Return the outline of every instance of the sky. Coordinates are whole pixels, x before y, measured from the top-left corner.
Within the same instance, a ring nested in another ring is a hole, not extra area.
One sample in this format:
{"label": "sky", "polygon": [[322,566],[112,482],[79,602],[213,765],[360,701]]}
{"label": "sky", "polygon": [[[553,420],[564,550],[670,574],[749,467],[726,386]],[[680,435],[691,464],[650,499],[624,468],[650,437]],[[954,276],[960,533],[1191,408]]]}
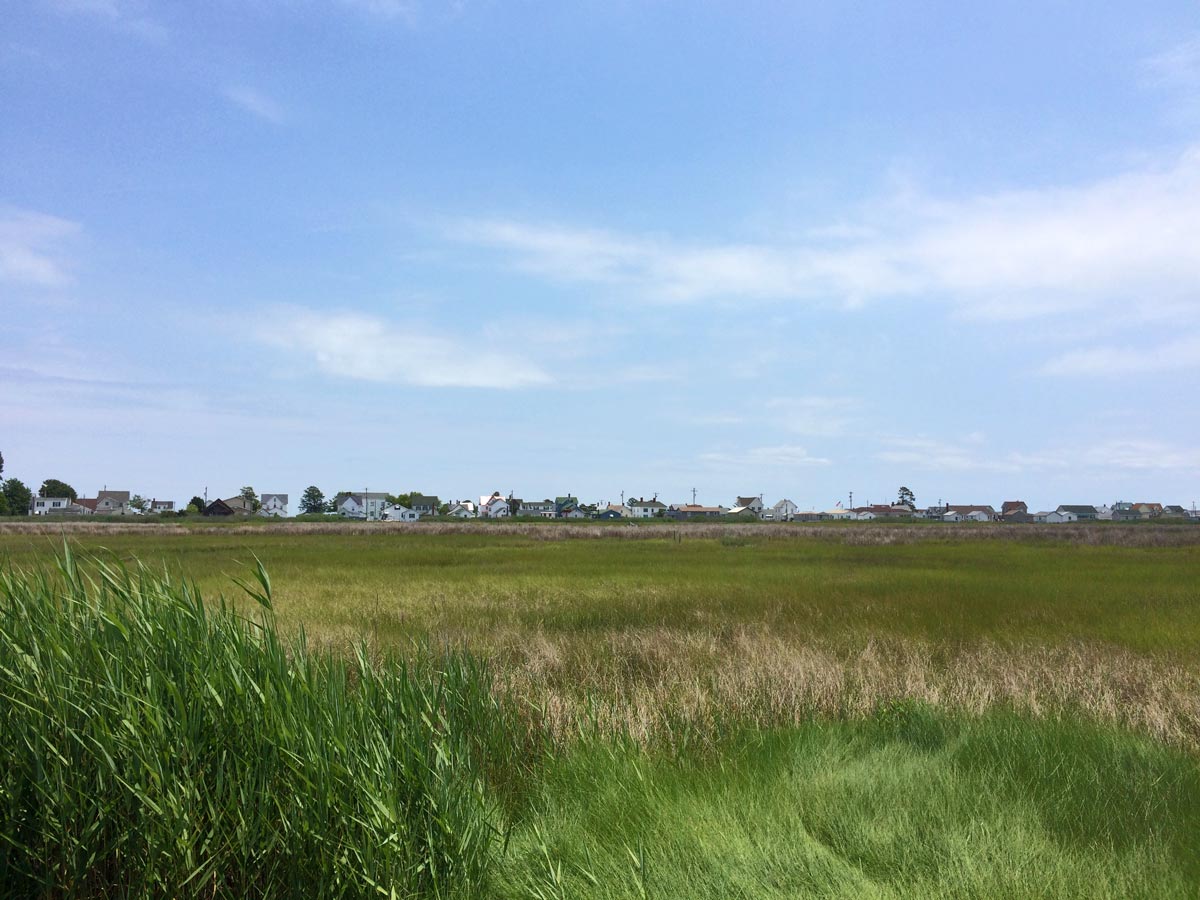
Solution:
{"label": "sky", "polygon": [[571,493],[591,502],[634,496],[730,505],[738,494],[792,499],[804,509],[890,501],[905,484],[920,503],[1080,503],[1200,501],[1200,6],[1189,2],[830,3],[525,0],[15,0],[0,26],[0,445],[7,478],[65,480],[87,497],[104,487],[175,500],[259,492],[419,491],[457,499],[498,491],[532,499]]}

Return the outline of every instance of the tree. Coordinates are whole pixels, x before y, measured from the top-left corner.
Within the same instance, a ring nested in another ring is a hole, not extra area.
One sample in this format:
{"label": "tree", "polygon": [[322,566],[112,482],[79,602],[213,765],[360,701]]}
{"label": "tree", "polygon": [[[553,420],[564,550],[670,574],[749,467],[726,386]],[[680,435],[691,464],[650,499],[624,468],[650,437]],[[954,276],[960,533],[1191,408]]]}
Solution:
{"label": "tree", "polygon": [[135,494],[129,501],[131,508],[144,513],[147,509],[149,505],[148,501],[140,495]]}
{"label": "tree", "polygon": [[29,515],[32,499],[32,493],[28,487],[18,479],[14,478],[4,481],[3,493],[7,500],[8,515]]}
{"label": "tree", "polygon": [[0,475],[2,475],[4,466],[4,462],[2,453],[0,453]]}
{"label": "tree", "polygon": [[252,486],[242,486],[240,493],[240,497],[244,499],[253,511],[257,512],[261,506],[258,496]]}
{"label": "tree", "polygon": [[201,512],[205,509],[206,504],[203,498],[199,496],[193,496],[188,504],[188,509],[195,507],[196,512]]}
{"label": "tree", "polygon": [[386,501],[391,504],[403,506],[410,509],[412,508],[412,500],[413,492],[393,495],[390,494],[386,496]]}
{"label": "tree", "polygon": [[0,516],[5,516],[9,514],[8,503],[7,498],[4,493],[0,490]]}
{"label": "tree", "polygon": [[299,507],[301,514],[321,514],[327,511],[327,506],[323,492],[316,485],[310,485],[303,493],[301,498]]}
{"label": "tree", "polygon": [[55,479],[47,479],[42,484],[38,492],[39,496],[60,498],[67,497],[73,502],[76,500],[78,495],[74,488],[62,481]]}
{"label": "tree", "polygon": [[907,486],[900,486],[898,494],[897,504],[906,506],[915,509],[916,505],[916,501],[914,493]]}

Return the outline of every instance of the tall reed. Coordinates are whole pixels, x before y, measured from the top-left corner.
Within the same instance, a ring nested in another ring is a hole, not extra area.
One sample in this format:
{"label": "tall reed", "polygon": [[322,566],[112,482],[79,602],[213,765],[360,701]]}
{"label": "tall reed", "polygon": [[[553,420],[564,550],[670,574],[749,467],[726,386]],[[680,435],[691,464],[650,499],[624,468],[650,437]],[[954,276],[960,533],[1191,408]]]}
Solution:
{"label": "tall reed", "polygon": [[522,762],[518,727],[490,694],[490,676],[481,662],[460,654],[371,657],[362,649],[347,659],[307,649],[303,636],[286,642],[272,624],[270,580],[260,564],[244,587],[262,608],[257,622],[242,617],[226,602],[203,602],[194,586],[113,561],[93,560],[82,566],[66,549],[51,571],[0,571],[0,894],[16,897],[457,897],[481,892],[506,819],[501,793],[512,794]]}

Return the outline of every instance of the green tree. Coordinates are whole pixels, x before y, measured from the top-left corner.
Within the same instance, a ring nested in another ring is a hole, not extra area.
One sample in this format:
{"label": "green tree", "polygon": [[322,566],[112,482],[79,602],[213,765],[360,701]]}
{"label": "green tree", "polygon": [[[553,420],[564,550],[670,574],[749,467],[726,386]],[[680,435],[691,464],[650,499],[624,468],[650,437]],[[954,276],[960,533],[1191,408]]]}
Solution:
{"label": "green tree", "polygon": [[898,505],[905,505],[915,509],[916,505],[916,501],[914,493],[907,486],[900,486],[898,493],[898,497],[897,501]]}
{"label": "green tree", "polygon": [[140,495],[136,494],[129,501],[131,508],[141,512],[145,512],[149,505],[149,501],[148,501]]}
{"label": "green tree", "polygon": [[327,511],[327,506],[323,492],[316,485],[311,485],[305,489],[302,495],[299,506],[301,514],[321,514]]}
{"label": "green tree", "polygon": [[42,484],[38,492],[38,496],[60,498],[65,497],[69,498],[72,502],[76,500],[78,495],[74,488],[62,481],[55,479],[46,479]]}
{"label": "green tree", "polygon": [[187,505],[190,510],[194,506],[197,512],[201,512],[205,509],[206,504],[203,498],[199,496],[193,496]]}
{"label": "green tree", "polygon": [[5,516],[9,514],[8,503],[7,498],[4,493],[0,490],[0,516]]}
{"label": "green tree", "polygon": [[253,511],[258,511],[261,506],[258,496],[252,486],[243,486],[240,491],[240,497],[244,499]]}
{"label": "green tree", "polygon": [[386,499],[389,504],[398,504],[410,509],[412,508],[412,500],[413,492],[401,494],[387,495]]}
{"label": "green tree", "polygon": [[13,478],[4,481],[3,493],[7,500],[8,515],[29,515],[33,495],[30,489],[18,479]]}

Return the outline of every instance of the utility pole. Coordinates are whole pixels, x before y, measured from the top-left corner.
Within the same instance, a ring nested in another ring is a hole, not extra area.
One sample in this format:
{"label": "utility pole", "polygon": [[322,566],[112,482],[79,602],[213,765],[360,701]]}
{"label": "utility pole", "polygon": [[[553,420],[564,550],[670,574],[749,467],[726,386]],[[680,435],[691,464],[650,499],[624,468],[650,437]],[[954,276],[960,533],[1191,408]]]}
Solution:
{"label": "utility pole", "polygon": [[697,489],[693,486],[692,492],[693,506],[697,505],[696,504]]}
{"label": "utility pole", "polygon": [[853,509],[853,491],[849,491],[849,508]]}

